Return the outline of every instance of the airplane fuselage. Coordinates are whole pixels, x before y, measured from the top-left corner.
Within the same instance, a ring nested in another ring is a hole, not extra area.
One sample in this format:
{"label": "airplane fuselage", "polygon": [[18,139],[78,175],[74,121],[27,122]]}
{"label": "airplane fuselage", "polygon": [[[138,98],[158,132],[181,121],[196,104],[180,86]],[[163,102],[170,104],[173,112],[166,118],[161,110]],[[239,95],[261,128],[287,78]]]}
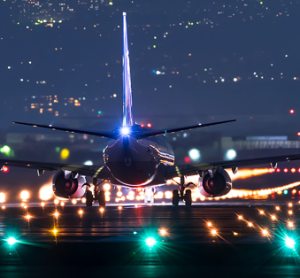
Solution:
{"label": "airplane fuselage", "polygon": [[174,153],[170,144],[164,136],[146,138],[137,140],[135,137],[129,135],[127,136],[121,136],[116,140],[110,140],[103,152],[103,156],[104,162],[111,174],[111,183],[117,185],[136,188],[157,185],[161,185],[165,184],[165,173],[168,167],[174,165]]}

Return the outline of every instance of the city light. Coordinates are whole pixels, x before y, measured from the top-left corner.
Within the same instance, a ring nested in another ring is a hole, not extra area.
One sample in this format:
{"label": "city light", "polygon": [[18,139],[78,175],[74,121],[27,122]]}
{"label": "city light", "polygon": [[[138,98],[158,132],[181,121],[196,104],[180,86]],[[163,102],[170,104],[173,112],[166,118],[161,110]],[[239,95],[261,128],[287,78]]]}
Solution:
{"label": "city light", "polygon": [[156,240],[152,237],[147,237],[149,238],[146,238],[145,242],[148,247],[152,247],[156,244]]}

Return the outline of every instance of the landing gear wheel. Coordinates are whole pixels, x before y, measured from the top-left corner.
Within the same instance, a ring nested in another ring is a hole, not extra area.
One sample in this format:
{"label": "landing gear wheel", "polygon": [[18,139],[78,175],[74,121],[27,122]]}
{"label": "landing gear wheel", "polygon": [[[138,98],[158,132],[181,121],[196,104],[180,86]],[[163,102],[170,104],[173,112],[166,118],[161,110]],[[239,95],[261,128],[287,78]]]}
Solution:
{"label": "landing gear wheel", "polygon": [[91,205],[92,207],[93,201],[93,195],[91,191],[89,190],[87,190],[86,195],[86,206],[90,207]]}
{"label": "landing gear wheel", "polygon": [[100,190],[97,197],[98,198],[99,206],[101,207],[105,207],[105,192],[102,190]]}
{"label": "landing gear wheel", "polygon": [[191,194],[191,190],[186,190],[185,193],[185,200],[186,206],[191,206],[192,202]]}
{"label": "landing gear wheel", "polygon": [[173,206],[178,206],[179,202],[179,195],[178,190],[173,190],[173,194],[172,201]]}

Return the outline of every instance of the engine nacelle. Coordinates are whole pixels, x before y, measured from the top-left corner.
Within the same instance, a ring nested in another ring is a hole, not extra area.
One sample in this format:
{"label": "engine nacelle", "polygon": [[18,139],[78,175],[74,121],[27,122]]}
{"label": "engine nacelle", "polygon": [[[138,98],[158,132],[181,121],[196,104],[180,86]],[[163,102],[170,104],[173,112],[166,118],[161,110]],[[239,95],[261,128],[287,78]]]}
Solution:
{"label": "engine nacelle", "polygon": [[216,197],[223,196],[229,193],[232,188],[232,182],[230,177],[227,172],[223,169],[218,169],[213,173],[213,177],[208,173],[204,175],[203,179],[199,177],[198,185],[200,192],[200,194],[206,197]]}
{"label": "engine nacelle", "polygon": [[86,185],[83,185],[87,182],[86,181],[85,177],[81,176],[78,176],[78,178],[72,178],[72,174],[70,177],[66,179],[65,176],[64,171],[60,171],[56,173],[56,174],[53,178],[52,184],[54,193],[57,197],[68,198],[79,198],[83,197],[86,192]]}

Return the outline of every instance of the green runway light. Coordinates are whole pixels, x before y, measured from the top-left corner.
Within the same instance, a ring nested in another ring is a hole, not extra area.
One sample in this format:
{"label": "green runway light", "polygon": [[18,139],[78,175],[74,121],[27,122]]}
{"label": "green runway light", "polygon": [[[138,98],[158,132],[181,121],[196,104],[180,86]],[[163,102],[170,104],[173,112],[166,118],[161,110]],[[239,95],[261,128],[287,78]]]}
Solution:
{"label": "green runway light", "polygon": [[145,242],[148,247],[152,247],[156,244],[156,240],[152,237],[147,237],[149,238],[146,238]]}
{"label": "green runway light", "polygon": [[296,243],[294,239],[289,237],[286,237],[285,240],[285,246],[290,249],[294,249]]}
{"label": "green runway light", "polygon": [[5,154],[8,155],[9,155],[9,154],[11,150],[12,149],[8,146],[7,145],[3,146],[1,149],[0,147],[0,152]]}
{"label": "green runway light", "polygon": [[99,116],[102,112],[100,111],[98,111]]}
{"label": "green runway light", "polygon": [[287,195],[288,194],[288,190],[285,189],[283,192],[283,194]]}
{"label": "green runway light", "polygon": [[17,244],[17,240],[13,237],[8,237],[10,238],[6,239],[7,243],[11,246],[15,244],[16,242]]}

